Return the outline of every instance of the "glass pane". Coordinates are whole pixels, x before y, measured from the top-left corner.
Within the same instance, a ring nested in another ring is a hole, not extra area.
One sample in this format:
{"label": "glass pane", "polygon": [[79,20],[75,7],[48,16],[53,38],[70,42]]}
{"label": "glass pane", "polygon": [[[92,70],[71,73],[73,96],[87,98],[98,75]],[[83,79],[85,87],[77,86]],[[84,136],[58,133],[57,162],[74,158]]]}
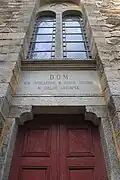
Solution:
{"label": "glass pane", "polygon": [[82,33],[81,28],[66,28],[66,33],[81,33],[81,31]]}
{"label": "glass pane", "polygon": [[52,46],[52,51],[55,51],[55,46]]}
{"label": "glass pane", "polygon": [[55,57],[55,51],[52,51],[52,57]]}
{"label": "glass pane", "polygon": [[46,34],[51,33],[52,35],[53,29],[54,28],[38,28],[37,30],[37,34]]}
{"label": "glass pane", "polygon": [[66,57],[67,53],[66,51],[63,51],[63,56]]}
{"label": "glass pane", "polygon": [[35,25],[38,27],[53,27],[53,22],[51,21],[40,21]]}
{"label": "glass pane", "polygon": [[67,51],[66,46],[63,46],[63,50],[66,51]]}
{"label": "glass pane", "polygon": [[65,18],[64,16],[64,21],[80,21],[81,18],[78,16],[66,16]]}
{"label": "glass pane", "polygon": [[88,57],[87,58],[87,53],[85,52],[67,52],[67,58],[71,58],[80,59],[87,59]]}
{"label": "glass pane", "polygon": [[33,53],[32,54],[32,58],[35,59],[47,59],[51,58],[51,52],[35,52]]}
{"label": "glass pane", "polygon": [[41,40],[41,42],[48,41],[52,41],[52,35],[36,35],[36,39],[35,40],[36,42],[40,42]]}
{"label": "glass pane", "polygon": [[49,17],[45,16],[43,17],[39,17],[41,18],[37,19],[37,22],[42,21],[54,21],[55,18],[52,16],[47,16]]}
{"label": "glass pane", "polygon": [[83,41],[83,39],[82,35],[66,35],[66,41]]}
{"label": "glass pane", "polygon": [[73,51],[77,50],[75,51],[85,50],[85,48],[84,43],[66,43],[67,45],[67,50]]}
{"label": "glass pane", "polygon": [[80,22],[76,21],[71,21],[73,22],[65,22],[65,26],[67,27],[68,26],[80,26]]}
{"label": "glass pane", "polygon": [[52,46],[52,43],[35,43],[33,49],[35,51],[50,51]]}

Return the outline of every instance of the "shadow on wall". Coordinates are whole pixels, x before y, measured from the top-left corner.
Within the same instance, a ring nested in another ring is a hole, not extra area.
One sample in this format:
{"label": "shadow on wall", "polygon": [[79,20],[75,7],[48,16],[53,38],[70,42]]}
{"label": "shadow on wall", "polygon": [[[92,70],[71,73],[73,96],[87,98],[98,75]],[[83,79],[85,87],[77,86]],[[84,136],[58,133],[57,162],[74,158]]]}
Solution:
{"label": "shadow on wall", "polygon": [[69,3],[73,3],[77,5],[81,4],[80,3],[80,0],[41,0],[40,2],[40,6],[42,6],[46,4],[57,3],[63,3],[61,2],[66,3],[64,2]]}

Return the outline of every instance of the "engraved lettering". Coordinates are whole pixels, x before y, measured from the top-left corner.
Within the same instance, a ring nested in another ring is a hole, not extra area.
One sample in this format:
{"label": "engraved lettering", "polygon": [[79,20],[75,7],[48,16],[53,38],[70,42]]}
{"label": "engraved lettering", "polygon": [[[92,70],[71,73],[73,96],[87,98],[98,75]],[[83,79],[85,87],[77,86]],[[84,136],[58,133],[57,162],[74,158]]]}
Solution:
{"label": "engraved lettering", "polygon": [[38,89],[41,90],[41,88],[42,87],[38,86]]}
{"label": "engraved lettering", "polygon": [[62,86],[61,89],[70,90],[79,90],[79,86]]}
{"label": "engraved lettering", "polygon": [[55,78],[54,75],[50,75],[50,80],[53,80]]}
{"label": "engraved lettering", "polygon": [[46,86],[45,85],[44,90],[56,90],[57,88],[57,86]]}
{"label": "engraved lettering", "polygon": [[25,82],[24,83],[24,84],[29,85],[31,83],[27,81]]}
{"label": "engraved lettering", "polygon": [[68,75],[67,74],[63,74],[63,78],[66,79],[68,79]]}
{"label": "engraved lettering", "polygon": [[56,75],[50,74],[49,77],[50,80],[68,80],[69,79],[68,74],[62,74],[64,75],[58,74],[57,75],[55,74]]}
{"label": "engraved lettering", "polygon": [[[99,91],[98,81],[95,78],[89,77],[89,72],[85,79],[81,75],[81,71],[79,75],[79,72],[60,71],[46,71],[48,72],[43,72],[43,75],[41,72],[37,73],[35,71],[35,76],[30,76],[32,77],[27,76],[26,75],[24,79],[22,79],[23,93],[24,95],[24,92],[29,94],[30,93],[40,95],[38,96],[45,95],[50,95],[61,96],[61,94],[67,96],[76,94],[78,95],[81,93],[88,93],[90,88],[90,92],[93,91]],[[95,87],[95,90],[92,89]],[[18,93],[19,95],[19,90]],[[84,76],[84,73],[83,74]]]}
{"label": "engraved lettering", "polygon": [[69,85],[73,85],[74,84],[75,86],[75,81],[64,81],[64,84]]}
{"label": "engraved lettering", "polygon": [[55,81],[35,81],[34,84],[41,85],[54,85],[55,83]]}
{"label": "engraved lettering", "polygon": [[57,80],[60,80],[61,78],[60,74],[59,76],[58,74],[56,77]]}

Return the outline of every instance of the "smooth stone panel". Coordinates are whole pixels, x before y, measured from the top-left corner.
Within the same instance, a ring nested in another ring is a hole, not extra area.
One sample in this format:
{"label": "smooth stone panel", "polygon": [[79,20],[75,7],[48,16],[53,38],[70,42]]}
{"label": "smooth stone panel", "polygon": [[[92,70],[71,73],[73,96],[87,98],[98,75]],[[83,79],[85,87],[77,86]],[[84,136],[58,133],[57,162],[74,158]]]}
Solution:
{"label": "smooth stone panel", "polygon": [[57,106],[61,105],[66,106],[64,105],[70,106],[72,105],[75,106],[94,105],[105,105],[105,102],[103,97],[14,97],[14,99],[12,103],[13,106],[26,105],[37,105],[50,106],[59,105]]}
{"label": "smooth stone panel", "polygon": [[33,72],[27,71],[23,71],[25,72],[22,72],[19,85],[16,92],[16,95],[23,96],[41,96],[45,95],[50,96],[77,96],[81,95],[90,96],[101,96],[102,94],[101,85],[100,87],[99,79],[98,75],[96,71],[31,71]]}

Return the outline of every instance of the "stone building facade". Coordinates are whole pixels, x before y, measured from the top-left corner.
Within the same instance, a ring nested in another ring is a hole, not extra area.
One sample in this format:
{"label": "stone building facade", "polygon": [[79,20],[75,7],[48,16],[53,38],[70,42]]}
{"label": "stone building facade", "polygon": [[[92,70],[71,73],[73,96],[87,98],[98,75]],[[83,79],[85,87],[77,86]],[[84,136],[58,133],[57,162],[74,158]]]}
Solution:
{"label": "stone building facade", "polygon": [[[83,113],[85,116],[85,120],[88,120],[99,126],[102,147],[104,154],[108,178],[110,180],[120,180],[120,61],[120,4],[119,0],[70,0],[66,1],[45,0],[0,0],[0,126],[1,135],[0,140],[0,180],[8,180],[12,157],[14,149],[18,126],[19,125],[24,125],[24,122],[32,120],[35,114],[76,114]],[[78,13],[82,13],[85,30],[92,58],[88,58],[84,60],[69,59],[63,58],[62,43],[62,16],[64,12]],[[45,12],[54,12],[56,15],[56,26],[55,49],[55,57],[50,60],[46,59],[40,60],[36,60],[28,57],[28,53],[36,17]],[[51,81],[57,83],[56,88],[52,85],[46,86],[46,83],[50,83]],[[74,82],[74,86],[70,83]]]}

